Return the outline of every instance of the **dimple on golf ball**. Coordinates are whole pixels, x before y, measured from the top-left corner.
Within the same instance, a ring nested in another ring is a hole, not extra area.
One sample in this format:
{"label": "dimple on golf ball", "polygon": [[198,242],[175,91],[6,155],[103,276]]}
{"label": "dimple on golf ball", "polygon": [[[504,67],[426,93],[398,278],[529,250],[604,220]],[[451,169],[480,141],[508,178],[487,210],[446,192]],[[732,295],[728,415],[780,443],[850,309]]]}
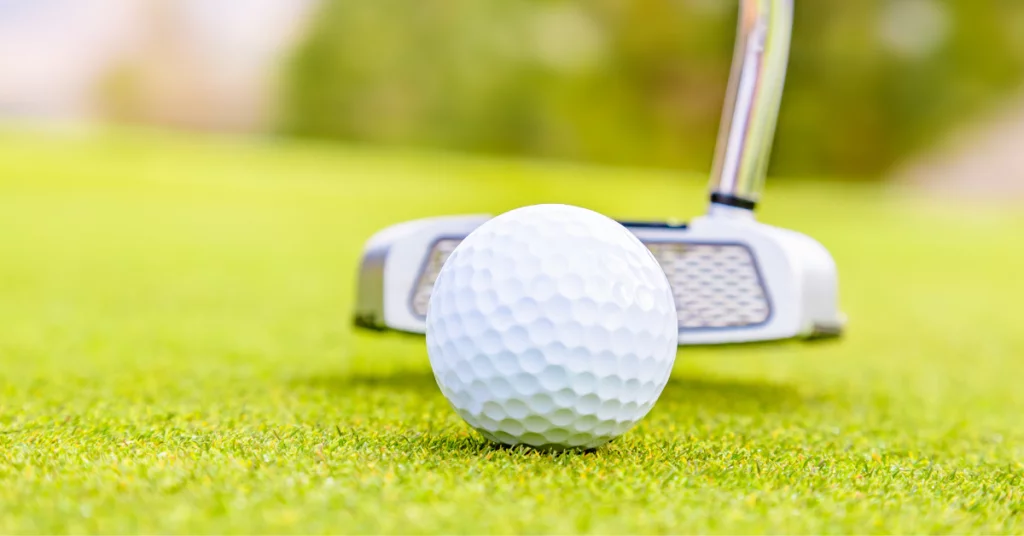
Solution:
{"label": "dimple on golf ball", "polygon": [[489,440],[510,445],[525,444],[542,448],[595,448],[626,432],[649,412],[667,383],[677,350],[678,322],[673,294],[662,269],[647,248],[622,225],[593,211],[566,205],[535,205],[510,211],[484,223],[461,242],[443,265],[430,297],[426,326],[426,342],[431,365],[439,388],[459,415]]}

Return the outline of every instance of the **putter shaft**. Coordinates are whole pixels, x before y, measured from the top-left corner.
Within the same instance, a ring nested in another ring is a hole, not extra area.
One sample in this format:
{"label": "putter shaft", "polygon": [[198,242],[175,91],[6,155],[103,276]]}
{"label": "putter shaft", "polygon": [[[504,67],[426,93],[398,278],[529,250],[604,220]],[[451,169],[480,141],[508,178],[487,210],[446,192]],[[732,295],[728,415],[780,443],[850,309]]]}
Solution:
{"label": "putter shaft", "polygon": [[793,14],[793,0],[741,0],[736,45],[717,144],[710,185],[712,202],[752,210],[758,201],[764,184],[785,82],[791,37]]}

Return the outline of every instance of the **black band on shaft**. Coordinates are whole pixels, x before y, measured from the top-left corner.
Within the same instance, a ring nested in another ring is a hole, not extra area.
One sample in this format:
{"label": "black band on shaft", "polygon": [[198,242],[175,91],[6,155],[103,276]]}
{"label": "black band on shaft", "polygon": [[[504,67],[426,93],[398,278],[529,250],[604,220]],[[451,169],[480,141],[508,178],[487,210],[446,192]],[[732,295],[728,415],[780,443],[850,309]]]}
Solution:
{"label": "black band on shaft", "polygon": [[742,198],[727,194],[715,192],[711,194],[711,202],[714,203],[753,211],[756,206],[756,202]]}

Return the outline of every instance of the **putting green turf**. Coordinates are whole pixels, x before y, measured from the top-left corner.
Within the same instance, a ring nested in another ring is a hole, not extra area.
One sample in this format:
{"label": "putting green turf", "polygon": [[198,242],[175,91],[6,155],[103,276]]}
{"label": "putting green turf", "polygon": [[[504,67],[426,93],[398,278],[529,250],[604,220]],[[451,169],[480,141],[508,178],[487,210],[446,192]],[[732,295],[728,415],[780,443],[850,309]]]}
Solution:
{"label": "putting green turf", "polygon": [[781,181],[769,185],[761,220],[812,234],[832,250],[840,269],[843,307],[850,317],[848,336],[839,343],[765,345],[681,350],[671,382],[651,414],[632,432],[593,453],[552,454],[490,447],[469,431],[448,406],[434,384],[421,338],[356,335],[349,326],[356,263],[363,240],[383,225],[411,218],[450,213],[497,211],[539,202],[577,203],[621,218],[685,218],[702,210],[704,181],[663,172],[616,170],[305,144],[211,140],[126,132],[82,139],[6,132],[0,143],[0,533],[31,532],[509,532],[1019,532],[1024,529],[1024,316],[1024,218],[1006,210],[940,205],[893,195],[879,186]]}

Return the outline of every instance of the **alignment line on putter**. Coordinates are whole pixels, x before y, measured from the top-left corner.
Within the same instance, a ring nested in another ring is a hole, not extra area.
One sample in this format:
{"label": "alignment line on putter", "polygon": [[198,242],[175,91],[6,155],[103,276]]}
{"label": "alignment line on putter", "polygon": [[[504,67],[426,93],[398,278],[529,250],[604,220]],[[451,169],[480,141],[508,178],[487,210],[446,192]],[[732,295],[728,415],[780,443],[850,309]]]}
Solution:
{"label": "alignment line on putter", "polygon": [[[840,336],[846,319],[838,309],[838,276],[833,258],[821,244],[806,235],[756,222],[754,214],[764,183],[784,85],[793,18],[793,0],[742,0],[733,62],[711,178],[709,212],[686,225],[654,223],[622,223],[647,245],[664,269],[675,294],[679,316],[679,344],[716,344]],[[491,216],[471,215],[429,218],[396,224],[377,233],[366,244],[360,266],[354,324],[366,329],[424,334],[427,305],[435,278],[448,255],[461,240]]]}

